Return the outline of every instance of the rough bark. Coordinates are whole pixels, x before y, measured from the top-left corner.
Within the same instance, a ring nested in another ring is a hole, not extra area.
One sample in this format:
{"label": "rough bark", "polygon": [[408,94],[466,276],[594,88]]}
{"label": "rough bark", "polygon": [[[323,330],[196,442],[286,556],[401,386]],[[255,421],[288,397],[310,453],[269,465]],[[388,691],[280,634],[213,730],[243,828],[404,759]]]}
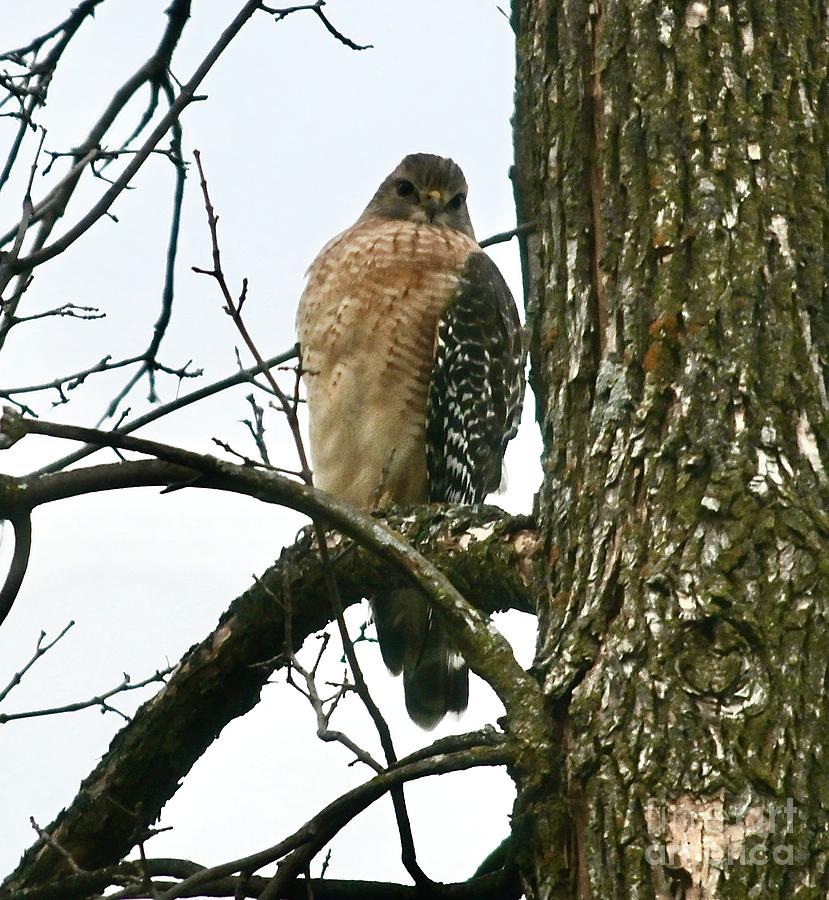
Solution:
{"label": "rough bark", "polygon": [[[132,721],[117,734],[98,767],[85,779],[77,796],[46,830],[86,870],[117,864],[157,816],[195,762],[229,722],[249,711],[258,701],[263,686],[276,669],[286,664],[286,634],[297,651],[306,637],[323,628],[332,618],[322,567],[306,536],[287,549],[259,582],[233,602],[211,635],[187,653],[165,687],[138,711]],[[460,508],[422,509],[383,516],[383,521],[406,537],[445,571],[455,584],[484,611],[530,608],[531,565],[536,546],[532,522],[525,517],[511,517],[494,507]],[[380,587],[403,577],[372,554],[332,532],[331,541],[337,583],[345,606],[353,603]],[[24,855],[19,866],[0,886],[0,891],[17,891],[48,882],[63,873],[67,862],[53,848],[38,843]]]}
{"label": "rough bark", "polygon": [[818,2],[642,2],[638,0],[516,0],[512,14],[517,37],[516,184],[520,221],[538,221],[529,251],[536,300],[531,353],[546,463],[538,514],[550,575],[539,609],[540,639],[536,663],[547,694],[566,714],[563,783],[544,802],[567,819],[567,841],[547,852],[568,860],[568,883],[540,858],[527,882],[529,897],[627,898],[826,897],[829,893],[825,808],[829,800],[826,774],[829,553],[826,362],[829,357],[827,282],[829,100],[826,6]]}

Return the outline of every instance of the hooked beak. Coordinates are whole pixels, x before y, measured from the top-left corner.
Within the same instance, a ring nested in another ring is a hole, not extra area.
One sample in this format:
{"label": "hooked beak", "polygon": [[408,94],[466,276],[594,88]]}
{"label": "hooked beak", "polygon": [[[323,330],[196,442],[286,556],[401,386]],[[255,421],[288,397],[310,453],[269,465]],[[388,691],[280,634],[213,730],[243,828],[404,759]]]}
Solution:
{"label": "hooked beak", "polygon": [[426,213],[427,218],[429,222],[433,221],[436,214],[442,208],[444,199],[442,193],[438,190],[431,190],[426,193],[423,199],[423,207]]}

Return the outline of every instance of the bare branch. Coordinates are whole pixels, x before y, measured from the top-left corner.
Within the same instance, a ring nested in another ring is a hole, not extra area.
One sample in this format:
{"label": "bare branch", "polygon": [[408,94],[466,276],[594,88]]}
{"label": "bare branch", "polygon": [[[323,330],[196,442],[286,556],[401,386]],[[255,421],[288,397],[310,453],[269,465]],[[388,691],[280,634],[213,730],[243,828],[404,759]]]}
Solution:
{"label": "bare branch", "polygon": [[[0,54],[0,61],[11,61],[21,64],[24,57],[40,50],[43,45],[57,35],[77,28],[84,18],[94,14],[94,7],[100,4],[103,0],[83,0],[70,14],[65,20],[45,33],[35,38],[28,45]],[[37,68],[42,71],[45,64],[41,63]]]}
{"label": "bare branch", "polygon": [[0,388],[0,396],[13,402],[17,402],[16,396],[54,390],[58,393],[58,399],[53,402],[53,407],[70,402],[66,392],[76,390],[92,375],[141,363],[141,368],[133,377],[133,382],[137,380],[147,371],[159,371],[175,376],[180,379],[200,377],[203,373],[202,369],[189,370],[190,360],[183,366],[176,369],[147,358],[146,353],[111,362],[111,356],[107,355],[93,365],[77,372],[56,378],[48,382],[11,388]]}
{"label": "bare branch", "polygon": [[[171,122],[172,136],[170,150],[151,150],[152,153],[163,153],[174,163],[177,173],[161,310],[153,332],[153,337],[145,351],[135,360],[141,363],[139,370],[131,376],[126,385],[114,398],[102,419],[114,415],[120,403],[145,374],[149,377],[149,400],[156,402],[155,373],[167,369],[157,359],[158,349],[167,329],[172,309],[175,263],[184,187],[185,166],[181,158],[181,126],[177,119]],[[143,81],[149,81],[155,102],[162,91],[171,107],[176,103],[175,93],[166,71],[170,55],[189,13],[189,0],[177,0],[169,10],[170,25],[155,55],[130,81],[130,92],[134,92]],[[94,174],[103,177],[94,167],[95,159],[103,159],[108,163],[125,152],[133,155],[133,163],[142,151],[124,151],[109,152],[95,146],[84,156],[79,170],[77,165],[36,209],[34,218],[41,218],[47,214],[53,205],[65,206],[69,195],[73,191],[84,165],[89,162]],[[19,298],[16,294],[3,324],[7,330],[24,319],[13,315]],[[175,370],[178,377],[193,377],[195,373],[187,372],[186,368]],[[55,386],[59,394],[58,403],[65,403],[68,399],[60,386]],[[142,130],[149,120],[146,114],[133,136]],[[70,155],[77,159],[78,150],[68,154],[52,154],[52,162],[61,155]],[[14,258],[6,258],[6,265],[14,265]],[[25,223],[26,228],[34,219],[30,216]]]}
{"label": "bare branch", "polygon": [[[111,150],[103,148],[97,148],[93,158],[86,160],[91,166],[98,161],[102,161],[101,170],[112,162],[125,155],[133,155],[140,151],[123,148],[116,150]],[[43,150],[50,158],[50,162],[43,171],[43,175],[48,174],[52,167],[59,159],[66,158],[77,159],[77,150],[57,151]],[[175,165],[179,164],[179,159],[172,149],[155,149],[150,154],[164,156]],[[95,172],[96,176],[103,178],[99,172]],[[131,191],[135,186],[128,186]],[[0,243],[6,242],[0,238]],[[109,184],[113,182],[108,179]]]}
{"label": "bare branch", "polygon": [[[181,123],[177,120],[172,123],[171,158],[175,163],[176,176],[171,223],[166,256],[164,284],[160,314],[155,324],[152,339],[144,354],[145,361],[141,371],[135,375],[111,402],[98,425],[105,419],[113,416],[121,402],[141,376],[146,373],[150,382],[149,402],[156,402],[158,398],[155,389],[155,372],[159,367],[157,356],[160,345],[165,335],[170,320],[174,295],[175,263],[177,255],[186,172],[186,166],[182,158],[181,144],[182,140]],[[166,77],[159,83],[170,105],[174,104],[174,91],[170,79]]]}
{"label": "bare branch", "polygon": [[[462,653],[472,669],[491,684],[507,710],[507,722],[525,735],[531,735],[530,744],[534,753],[544,753],[547,745],[543,726],[547,719],[538,686],[517,664],[508,645],[479,612],[469,605],[447,579],[408,544],[368,515],[307,485],[295,483],[270,472],[260,472],[153,442],[64,425],[22,419],[7,407],[0,436],[10,443],[27,432],[56,435],[87,441],[98,440],[103,444],[154,455],[176,465],[176,476],[167,476],[175,482],[232,490],[249,494],[265,501],[282,503],[307,514],[315,521],[326,520],[376,552],[379,556],[400,566],[444,612]],[[388,728],[366,688],[360,694],[376,725],[386,754],[394,755]],[[335,602],[336,618],[343,634],[342,604],[327,555],[322,566],[326,586]],[[404,846],[404,859],[412,873],[419,872],[411,845],[407,844],[405,806],[397,809]],[[343,641],[359,691],[362,677],[346,632]],[[22,494],[30,505],[38,502],[37,479],[25,491],[10,492],[15,500]],[[64,479],[74,481],[77,489],[83,482],[83,469],[65,473]],[[309,850],[306,846],[294,859],[298,866]],[[327,554],[327,544],[322,544],[321,551]],[[97,467],[100,472],[111,467]]]}
{"label": "bare branch", "polygon": [[[141,822],[151,824],[194,764],[227,723],[244,714],[259,701],[261,691],[275,667],[286,665],[289,655],[284,652],[274,659],[275,650],[298,650],[306,638],[327,626],[333,615],[321,592],[321,563],[303,535],[261,579],[269,591],[255,584],[232,604],[213,633],[187,653],[163,690],[122,730],[95,770],[85,780],[77,797],[49,828],[87,870],[116,863],[129,851],[136,834],[136,817],[113,807],[111,797],[118,796],[121,805],[140,812]],[[509,517],[494,507],[387,511],[377,522],[410,539],[422,552],[440,559],[452,579],[461,584],[485,613],[504,608],[531,609],[528,569],[536,544],[527,517]],[[38,504],[99,489],[103,480],[113,489],[193,481],[193,470],[151,460],[72,470],[25,481],[25,488],[0,478],[0,509],[9,507],[11,497],[26,493]],[[338,539],[341,550],[332,562],[345,605],[394,582],[395,570],[389,565],[380,563],[374,553]],[[29,851],[6,885],[11,890],[42,883],[61,875],[60,861],[46,851]],[[291,645],[285,646],[286,618],[291,617]]]}
{"label": "bare branch", "polygon": [[479,246],[482,248],[509,241],[516,236],[521,236],[532,233],[536,230],[537,223],[533,222],[527,222],[519,225],[512,229],[502,232],[494,234],[487,238],[479,242]]}
{"label": "bare branch", "polygon": [[101,694],[85,700],[57,707],[13,713],[0,713],[0,725],[16,720],[56,715],[78,711],[93,707],[99,707],[102,713],[111,712],[115,713],[128,722],[131,718],[106,702],[114,696],[143,688],[151,684],[161,682],[173,671],[174,667],[167,667],[163,670],[158,670],[151,676],[139,682],[131,682],[129,674],[125,673],[122,681],[115,687]]}
{"label": "bare branch", "polygon": [[[119,424],[113,431],[119,434],[128,434],[169,414],[222,391],[251,380],[254,375],[263,370],[259,365],[255,365],[184,395],[141,416],[126,424]],[[65,456],[30,474],[40,475],[58,471],[82,459],[100,449],[100,444],[88,444],[79,450]],[[295,347],[263,362],[266,368],[272,368],[298,356]]]}
{"label": "bare branch", "polygon": [[248,429],[256,445],[262,461],[267,465],[271,465],[265,438],[265,430],[263,418],[264,414],[264,409],[257,404],[253,394],[249,394],[245,398],[251,407],[253,415],[253,420],[243,419],[242,422]]}
{"label": "bare branch", "polygon": [[[520,886],[511,873],[500,872],[475,877],[467,882],[437,885],[435,891],[426,891],[416,886],[372,881],[351,881],[321,877],[316,879],[298,877],[283,893],[284,900],[363,900],[518,900],[521,894]],[[130,898],[152,898],[153,894],[141,885],[143,876],[181,880],[206,868],[189,860],[148,858],[143,862],[131,861],[101,869],[74,874],[44,886],[16,891],[13,900],[80,900],[96,893],[100,894],[109,886],[125,886],[124,890],[107,894],[108,900],[126,900]],[[237,898],[258,898],[271,879],[265,877],[244,874],[213,879],[194,888],[188,895]],[[155,880],[152,887],[156,892],[172,889],[177,882]]]}
{"label": "bare branch", "polygon": [[55,638],[47,644],[43,644],[46,635],[45,631],[41,631],[37,641],[35,652],[28,662],[14,675],[8,684],[0,693],[0,704],[21,681],[25,675],[39,659],[60,641],[64,636],[75,624],[74,620],[70,620],[69,622]]}
{"label": "bare branch", "polygon": [[70,391],[82,384],[90,375],[136,364],[142,360],[142,356],[135,356],[126,358],[113,362],[111,356],[107,355],[94,364],[82,370],[63,376],[58,377],[48,382],[30,385],[0,389],[0,396],[11,399],[16,395],[34,393],[56,389],[61,391],[64,387]]}
{"label": "bare branch", "polygon": [[361,45],[357,44],[337,30],[323,12],[322,7],[326,5],[324,0],[316,0],[315,3],[283,8],[282,9],[269,7],[264,4],[260,4],[261,9],[274,16],[277,23],[290,14],[301,11],[311,11],[315,13],[331,35],[350,49],[360,51],[373,48],[372,44]]}
{"label": "bare branch", "polygon": [[[31,191],[46,133],[45,129],[41,129],[41,136],[31,168],[22,206],[22,214],[16,230],[14,242],[11,250],[5,257],[4,262],[13,265],[18,258],[25,238],[26,232],[33,217],[33,207],[31,195]],[[0,310],[6,305],[0,296]]]}
{"label": "bare branch", "polygon": [[245,466],[254,467],[286,474],[299,476],[301,473],[294,472],[251,459],[242,453],[234,449],[229,443],[214,437],[210,440],[225,451],[225,452],[239,460]]}
{"label": "bare branch", "polygon": [[[29,249],[29,258],[43,251],[56,222],[62,216],[88,162],[92,161],[100,151],[100,145],[106,133],[137,91],[147,83],[153,84],[165,72],[189,15],[191,0],[173,0],[167,10],[168,23],[155,52],[114,94],[105,109],[76,152],[77,162],[60,185],[51,193],[48,208],[40,210],[35,216],[40,225]],[[6,300],[5,315],[0,318],[0,348],[14,324],[11,317],[16,314],[17,306],[30,280],[34,265],[6,259],[0,253],[0,295],[13,276],[17,274],[17,286]],[[49,57],[53,65],[46,77],[51,78],[55,65],[73,32],[67,31]],[[98,208],[99,216],[108,212],[108,207]],[[54,254],[61,251],[53,246]]]}
{"label": "bare branch", "polygon": [[241,291],[238,301],[234,301],[222,268],[221,252],[218,240],[218,219],[211,201],[199,151],[194,150],[211,238],[213,269],[209,270],[192,267],[195,272],[213,277],[220,289],[225,302],[224,310],[231,318],[249,350],[278,399],[291,431],[299,460],[303,479],[309,486],[312,482],[312,475],[303,444],[296,410],[279,386],[269,369],[264,366],[264,361],[243,320],[241,312],[247,292],[247,279],[243,278]]}
{"label": "bare branch", "polygon": [[[0,262],[0,292],[14,275],[29,273],[37,266],[56,256],[70,246],[105,214],[185,108],[196,99],[196,89],[230,42],[256,10],[256,2],[249,0],[197,68],[189,82],[184,86],[173,104],[115,182],[92,208],[70,229],[50,245],[43,246],[44,239],[37,241],[40,245],[27,256],[12,262]],[[174,2],[169,11],[171,24],[157,52],[114,97],[109,109],[114,109],[113,118],[139,86],[155,76],[162,53],[172,53],[190,10],[188,1],[183,4]],[[183,18],[171,15],[174,7],[185,14]],[[93,146],[97,146],[101,138],[96,136]],[[105,113],[106,128],[110,124]]]}
{"label": "bare branch", "polygon": [[35,251],[28,256],[18,260],[11,266],[0,266],[0,273],[6,268],[5,275],[0,274],[0,290],[12,275],[31,270],[64,251],[90,228],[109,208],[117,197],[129,183],[158,143],[188,105],[198,99],[196,90],[215,63],[242,27],[261,6],[258,0],[247,0],[239,12],[198,66],[189,80],[180,90],[174,102],[122,173],[94,206],[72,227],[62,236],[49,245]]}
{"label": "bare branch", "polygon": [[[314,853],[326,845],[338,832],[361,812],[396,785],[424,777],[481,766],[505,765],[513,760],[516,749],[510,739],[491,731],[477,733],[481,743],[471,749],[468,745],[469,736],[461,736],[465,749],[453,752],[450,748],[453,742],[452,737],[435,743],[430,750],[420,751],[416,759],[407,757],[369,781],[353,789],[331,803],[290,836],[270,848],[198,872],[162,895],[162,900],[170,900],[187,895],[190,890],[213,879],[241,872],[254,872],[264,866],[279,860],[300,848],[310,848]],[[288,880],[279,872],[260,896],[262,900],[278,897],[282,888],[296,877],[296,873]]]}
{"label": "bare branch", "polygon": [[[14,317],[15,323],[29,322],[49,317],[63,317],[87,320],[103,319],[107,315],[96,307],[79,305],[74,303],[68,302],[58,307],[39,313],[26,316]],[[0,391],[0,396],[4,393]]]}
{"label": "bare branch", "polygon": [[56,67],[63,53],[71,40],[85,20],[93,15],[95,7],[103,0],[83,0],[72,12],[67,19],[51,30],[31,41],[28,45],[2,54],[0,60],[6,60],[22,65],[25,57],[38,51],[43,44],[60,34],[61,38],[42,62],[29,68],[28,76],[36,76],[35,86],[26,90],[28,105],[21,104],[20,125],[0,176],[0,191],[6,183],[17,159],[24,135],[31,121],[31,116],[36,106],[45,102],[47,91]]}
{"label": "bare branch", "polygon": [[144,840],[138,842],[138,846],[140,859],[138,864],[141,874],[141,878],[142,884],[148,892],[152,900],[160,900],[160,895],[157,887],[153,884],[148,869],[148,861],[145,853]]}
{"label": "bare branch", "polygon": [[[69,171],[50,189],[49,193],[33,206],[31,216],[26,224],[24,231],[41,220],[61,204],[67,191],[71,191],[85,168],[97,159],[101,151],[96,146],[79,158],[77,151],[69,154],[75,161]],[[4,245],[13,240],[20,230],[20,223],[11,227],[0,236],[0,246]],[[44,171],[44,175],[48,172],[55,161],[51,160]]]}
{"label": "bare branch", "polygon": [[326,635],[320,654],[314,667],[309,671],[302,667],[295,655],[291,655],[290,671],[296,671],[303,679],[305,683],[304,690],[294,683],[289,673],[289,682],[307,698],[315,713],[317,721],[317,736],[324,742],[339,742],[352,752],[356,758],[379,773],[383,771],[383,766],[379,763],[366,751],[344,733],[330,728],[330,719],[340,700],[349,688],[347,679],[329,702],[330,707],[326,712],[325,703],[320,696],[316,685],[315,676],[317,667],[328,642],[328,635]]}

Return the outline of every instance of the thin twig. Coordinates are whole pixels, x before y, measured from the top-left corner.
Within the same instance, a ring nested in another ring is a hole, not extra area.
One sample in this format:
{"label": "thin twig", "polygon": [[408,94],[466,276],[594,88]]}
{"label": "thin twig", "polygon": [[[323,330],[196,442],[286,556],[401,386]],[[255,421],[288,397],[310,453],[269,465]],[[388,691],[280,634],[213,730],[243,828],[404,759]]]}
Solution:
{"label": "thin twig", "polygon": [[2,54],[0,61],[7,60],[22,65],[24,57],[37,52],[43,44],[60,34],[61,38],[43,61],[29,69],[27,76],[36,77],[35,87],[27,91],[28,105],[21,104],[21,121],[0,176],[0,191],[4,187],[16,162],[25,132],[31,121],[32,114],[36,106],[45,103],[47,92],[55,70],[64,51],[85,20],[93,15],[95,7],[103,0],[83,0],[62,23],[32,41],[28,45]]}
{"label": "thin twig", "polygon": [[175,668],[171,666],[161,670],[158,670],[151,676],[139,682],[132,683],[129,675],[125,672],[122,682],[110,690],[86,700],[57,707],[13,713],[0,713],[0,725],[16,720],[56,715],[73,712],[97,706],[104,712],[113,712],[120,716],[126,721],[130,721],[129,717],[116,708],[106,702],[115,695],[143,688],[153,683],[162,682]]}
{"label": "thin twig", "polygon": [[34,818],[30,816],[30,822],[31,826],[36,832],[41,840],[59,853],[64,859],[72,872],[81,874],[82,870],[70,853],[46,831],[40,827]]}
{"label": "thin twig", "polygon": [[138,841],[139,859],[139,867],[141,871],[142,882],[153,900],[160,900],[160,895],[152,880],[152,878],[148,871],[147,860],[144,847],[144,840]]}
{"label": "thin twig", "polygon": [[316,14],[328,32],[340,42],[352,50],[359,51],[373,48],[372,44],[361,45],[357,44],[334,27],[322,10],[326,0],[317,0],[314,3],[282,8],[275,8],[260,4],[262,10],[274,16],[277,23],[292,13],[303,11],[310,11]]}
{"label": "thin twig", "polygon": [[253,394],[248,394],[245,398],[251,407],[253,415],[253,420],[243,419],[242,422],[248,429],[255,443],[261,459],[263,463],[269,466],[271,465],[265,437],[264,414],[263,408],[258,405]]}
{"label": "thin twig", "polygon": [[[254,375],[262,370],[258,365],[233,374],[175,399],[154,409],[126,424],[119,422],[113,433],[128,434],[169,414],[222,391],[252,379]],[[100,449],[100,444],[89,444],[79,450],[65,456],[30,474],[39,475],[58,471],[82,459]],[[297,349],[294,347],[265,361],[265,367],[272,368],[297,356]],[[28,410],[24,410],[28,415],[34,415]]]}
{"label": "thin twig", "polygon": [[106,317],[105,313],[100,311],[97,307],[79,305],[70,302],[49,310],[40,313],[24,316],[14,317],[15,323],[29,322],[38,320],[49,317],[63,317],[89,320],[102,319]]}
{"label": "thin twig", "polygon": [[132,365],[142,361],[142,356],[133,356],[112,362],[112,355],[106,355],[96,363],[82,370],[56,378],[48,382],[0,389],[0,396],[10,399],[15,395],[34,393],[66,387],[69,391],[82,384],[90,375]]}
{"label": "thin twig", "polygon": [[[102,164],[101,169],[124,155],[133,155],[140,151],[123,148],[116,150],[110,150],[102,148],[98,148],[93,159],[89,162],[100,161]],[[54,151],[46,150],[44,151],[50,158],[50,162],[44,170],[43,175],[47,175],[52,167],[61,158],[77,158],[77,150],[61,151]],[[159,155],[167,157],[173,164],[178,164],[179,160],[171,149],[154,149],[151,155]],[[135,186],[130,186],[131,191]]]}
{"label": "thin twig", "polygon": [[[147,374],[150,387],[148,399],[151,403],[156,402],[155,377],[158,353],[162,341],[166,334],[171,316],[174,297],[175,267],[179,241],[180,228],[186,173],[186,166],[182,157],[182,129],[180,121],[176,120],[171,125],[172,135],[170,147],[170,158],[174,161],[176,176],[171,219],[165,265],[165,272],[159,316],[154,326],[152,339],[144,354],[144,363],[142,369],[113,399],[108,406],[104,415],[98,422],[99,426],[105,419],[113,416],[120,404],[141,376]],[[170,79],[165,77],[160,82],[158,86],[164,93],[168,103],[172,107],[175,101],[175,93]],[[139,124],[136,134],[143,128],[143,124]]]}
{"label": "thin twig", "polygon": [[203,373],[202,368],[189,370],[192,360],[180,367],[174,368],[148,358],[146,350],[144,353],[112,362],[108,354],[95,364],[83,370],[56,378],[49,382],[10,388],[0,388],[0,396],[13,402],[18,402],[16,396],[53,390],[57,392],[59,398],[53,401],[52,406],[64,405],[70,401],[67,392],[72,391],[83,385],[88,378],[93,375],[126,367],[140,363],[141,367],[133,377],[133,384],[148,370],[162,372],[176,377],[180,380],[199,378]]}
{"label": "thin twig", "polygon": [[2,703],[12,690],[20,683],[22,679],[35,663],[62,639],[65,635],[75,624],[74,620],[70,620],[68,623],[54,639],[47,644],[42,644],[47,634],[43,631],[41,631],[36,644],[36,648],[33,655],[29,660],[12,678],[8,684],[0,693],[0,703]]}
{"label": "thin twig", "polygon": [[4,265],[14,265],[18,258],[30,223],[33,215],[33,206],[31,194],[32,187],[44,141],[46,136],[46,131],[43,127],[40,139],[31,168],[22,206],[22,213],[15,237],[14,243],[10,251],[2,259]]}
{"label": "thin twig", "polygon": [[315,679],[316,671],[327,644],[327,634],[314,668],[309,671],[302,667],[295,655],[291,654],[289,671],[295,671],[304,679],[305,689],[295,683],[289,674],[288,682],[308,699],[315,713],[317,721],[317,735],[323,742],[337,742],[346,747],[357,759],[370,767],[376,772],[382,772],[384,767],[354,741],[342,732],[330,728],[330,719],[339,701],[349,688],[346,680],[336,694],[328,701],[331,705],[329,710],[325,711],[325,702],[320,697]]}
{"label": "thin twig", "polygon": [[330,863],[332,855],[332,850],[329,848],[328,852],[327,852],[322,864],[320,873],[319,878],[324,879]]}
{"label": "thin twig", "polygon": [[225,452],[239,460],[244,466],[281,473],[288,476],[301,477],[300,472],[279,467],[253,459],[240,452],[235,450],[229,443],[214,437],[210,440],[218,446],[222,448]]}
{"label": "thin twig", "polygon": [[0,270],[5,269],[5,274],[0,274],[0,291],[14,274],[31,270],[63,252],[80,237],[107,212],[114,201],[130,182],[159,142],[188,105],[201,98],[196,95],[196,90],[220,56],[248,20],[258,9],[258,0],[247,0],[228,27],[223,32],[179,93],[174,102],[115,182],[80,220],[52,244],[43,247],[18,260],[12,265],[0,266]]}
{"label": "thin twig", "polygon": [[[504,765],[512,761],[515,752],[512,741],[502,736],[493,734],[486,737],[477,747],[454,752],[448,750],[431,757],[424,756],[424,750],[415,762],[409,757],[333,801],[294,833],[274,846],[248,856],[205,869],[186,879],[162,895],[161,900],[170,900],[191,894],[194,888],[212,880],[242,871],[251,872],[280,859],[299,848],[310,846],[317,852],[323,847],[351,820],[394,786],[422,777],[480,766]],[[274,880],[259,897],[264,900],[274,896]],[[448,741],[439,742],[442,747],[452,746]]]}
{"label": "thin twig", "polygon": [[243,279],[241,292],[238,301],[234,301],[222,268],[221,255],[218,239],[218,219],[211,201],[199,150],[194,150],[211,237],[213,268],[209,270],[194,266],[192,271],[210,276],[216,281],[225,300],[224,310],[231,318],[254,359],[279,401],[289,425],[297,452],[303,477],[308,485],[312,482],[311,469],[303,446],[298,417],[290,402],[267,367],[242,318],[241,311],[247,292],[247,278]]}

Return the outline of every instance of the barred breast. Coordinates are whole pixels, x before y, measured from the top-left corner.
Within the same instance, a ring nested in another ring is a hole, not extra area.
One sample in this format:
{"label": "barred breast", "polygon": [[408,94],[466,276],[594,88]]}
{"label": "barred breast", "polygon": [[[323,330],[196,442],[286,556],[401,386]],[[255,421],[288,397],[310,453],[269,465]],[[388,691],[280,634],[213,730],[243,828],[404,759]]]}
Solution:
{"label": "barred breast", "polygon": [[307,285],[300,302],[297,321],[310,419],[310,448],[316,486],[362,507],[376,507],[388,502],[416,503],[428,500],[425,435],[427,402],[438,320],[453,295],[467,255],[478,248],[474,240],[446,226],[368,217],[329,242],[309,268]]}

